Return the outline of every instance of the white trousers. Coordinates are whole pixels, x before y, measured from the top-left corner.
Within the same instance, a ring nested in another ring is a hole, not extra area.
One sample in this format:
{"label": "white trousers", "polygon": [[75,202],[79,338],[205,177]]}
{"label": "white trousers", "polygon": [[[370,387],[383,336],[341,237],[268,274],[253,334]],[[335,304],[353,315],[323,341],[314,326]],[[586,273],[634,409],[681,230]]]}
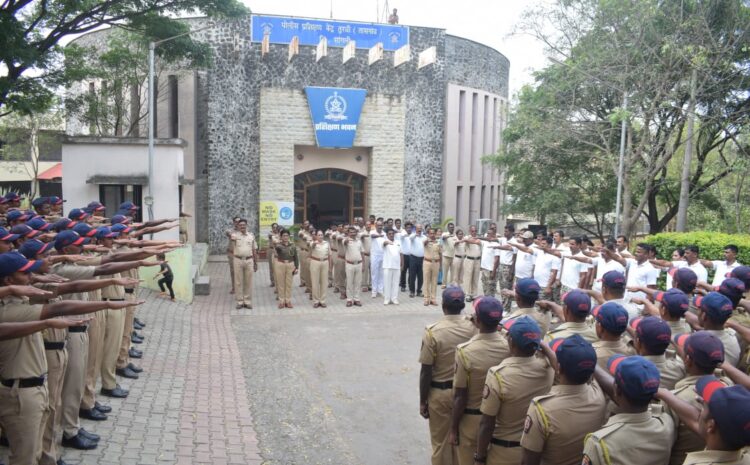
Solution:
{"label": "white trousers", "polygon": [[384,293],[383,270],[382,266],[383,262],[383,255],[371,255],[370,266],[371,276],[371,280],[372,292],[376,292],[382,294]]}
{"label": "white trousers", "polygon": [[381,269],[384,279],[383,287],[384,302],[387,303],[395,301],[398,301],[399,291],[399,287],[400,269],[393,269],[390,268],[386,269]]}

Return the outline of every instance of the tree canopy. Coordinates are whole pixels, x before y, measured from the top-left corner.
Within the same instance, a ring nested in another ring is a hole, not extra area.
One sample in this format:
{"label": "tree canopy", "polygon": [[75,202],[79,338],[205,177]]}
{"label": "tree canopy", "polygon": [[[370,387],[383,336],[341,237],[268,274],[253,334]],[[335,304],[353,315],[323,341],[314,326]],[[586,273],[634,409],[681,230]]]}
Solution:
{"label": "tree canopy", "polygon": [[[75,47],[62,47],[61,42],[67,37],[91,31],[106,25],[115,26],[138,33],[152,40],[158,40],[188,31],[188,26],[174,18],[188,14],[205,14],[209,16],[232,17],[247,14],[248,10],[236,0],[122,0],[4,0],[0,7],[0,89],[0,117],[16,111],[26,114],[45,111],[53,104],[56,90],[81,77],[77,61],[82,59],[82,52]],[[164,56],[176,53],[185,54],[186,59],[205,60],[206,49],[186,38],[165,44],[157,50]]]}
{"label": "tree canopy", "polygon": [[[575,222],[584,218],[611,223],[614,206],[621,122],[624,117],[628,123],[623,190],[622,231],[627,234],[643,214],[652,233],[663,230],[676,214],[679,189],[679,165],[684,150],[691,75],[696,72],[696,127],[690,197],[697,198],[741,166],[750,149],[741,135],[746,131],[750,112],[750,37],[750,8],[740,0],[560,0],[528,12],[520,29],[543,40],[555,62],[536,74],[535,85],[522,89],[505,134],[506,147],[492,161],[508,169],[510,202],[507,210],[537,215],[566,214]],[[610,229],[598,227],[597,236]],[[627,108],[622,107],[625,95],[628,100]]]}

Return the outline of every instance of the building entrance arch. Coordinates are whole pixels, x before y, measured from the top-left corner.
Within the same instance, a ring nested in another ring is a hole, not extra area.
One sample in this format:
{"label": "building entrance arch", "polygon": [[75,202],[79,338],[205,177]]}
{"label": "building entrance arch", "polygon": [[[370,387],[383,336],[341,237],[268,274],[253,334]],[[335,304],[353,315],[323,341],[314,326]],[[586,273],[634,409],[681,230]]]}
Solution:
{"label": "building entrance arch", "polygon": [[359,174],[344,170],[333,168],[322,168],[298,174],[294,178],[295,223],[301,223],[306,220],[314,224],[316,228],[324,230],[333,224],[344,222],[351,223],[354,217],[365,217],[366,201],[367,178]]}

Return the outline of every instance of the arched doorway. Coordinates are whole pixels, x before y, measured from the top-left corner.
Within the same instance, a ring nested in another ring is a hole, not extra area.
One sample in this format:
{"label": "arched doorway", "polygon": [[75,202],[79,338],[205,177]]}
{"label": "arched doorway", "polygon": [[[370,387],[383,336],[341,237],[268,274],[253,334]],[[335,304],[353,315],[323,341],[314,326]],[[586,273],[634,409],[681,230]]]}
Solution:
{"label": "arched doorway", "polygon": [[306,220],[311,221],[318,229],[325,229],[332,224],[343,222],[352,222],[354,217],[364,217],[366,209],[366,177],[352,172],[333,168],[326,168],[306,172],[296,175],[294,180],[295,202],[295,223],[300,223]]}

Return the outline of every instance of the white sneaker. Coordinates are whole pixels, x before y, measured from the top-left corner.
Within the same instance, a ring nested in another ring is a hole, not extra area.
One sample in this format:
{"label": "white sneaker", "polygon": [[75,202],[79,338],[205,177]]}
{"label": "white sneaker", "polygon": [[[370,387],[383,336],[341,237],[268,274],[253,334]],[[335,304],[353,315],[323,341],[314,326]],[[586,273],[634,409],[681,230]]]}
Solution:
{"label": "white sneaker", "polygon": [[383,302],[383,305],[389,305],[390,303],[390,302],[386,300],[386,301]]}
{"label": "white sneaker", "polygon": [[371,294],[371,298],[376,298],[378,294],[378,293],[373,291]]}
{"label": "white sneaker", "polygon": [[393,300],[392,303],[393,304],[395,305],[399,305],[399,301],[397,300]]}

